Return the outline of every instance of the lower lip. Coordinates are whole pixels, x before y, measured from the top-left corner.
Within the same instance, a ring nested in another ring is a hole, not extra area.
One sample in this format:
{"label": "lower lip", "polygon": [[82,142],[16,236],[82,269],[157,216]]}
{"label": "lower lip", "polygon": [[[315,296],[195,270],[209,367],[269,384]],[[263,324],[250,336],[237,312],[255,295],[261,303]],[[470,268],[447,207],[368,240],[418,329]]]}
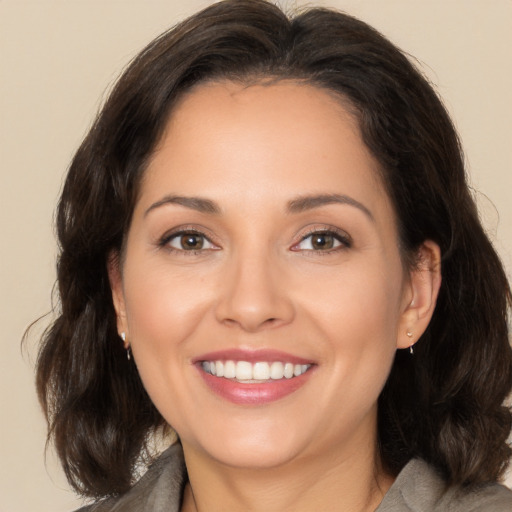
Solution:
{"label": "lower lip", "polygon": [[213,392],[224,399],[236,404],[247,405],[262,405],[276,401],[290,395],[304,385],[312,372],[312,368],[308,369],[303,375],[289,379],[285,378],[268,382],[247,384],[225,378],[217,377],[205,372],[199,365],[198,369],[204,381]]}

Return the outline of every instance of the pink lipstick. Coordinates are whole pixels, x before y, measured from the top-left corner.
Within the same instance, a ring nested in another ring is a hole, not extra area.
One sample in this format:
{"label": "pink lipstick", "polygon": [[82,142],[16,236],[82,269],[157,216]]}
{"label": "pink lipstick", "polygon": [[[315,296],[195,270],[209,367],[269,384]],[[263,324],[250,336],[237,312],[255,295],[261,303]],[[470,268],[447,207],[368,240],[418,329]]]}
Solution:
{"label": "pink lipstick", "polygon": [[296,391],[305,384],[313,372],[315,366],[312,361],[289,354],[273,350],[262,350],[252,351],[236,349],[232,349],[204,354],[193,361],[206,385],[217,395],[235,404],[256,405],[263,405],[283,398]]}

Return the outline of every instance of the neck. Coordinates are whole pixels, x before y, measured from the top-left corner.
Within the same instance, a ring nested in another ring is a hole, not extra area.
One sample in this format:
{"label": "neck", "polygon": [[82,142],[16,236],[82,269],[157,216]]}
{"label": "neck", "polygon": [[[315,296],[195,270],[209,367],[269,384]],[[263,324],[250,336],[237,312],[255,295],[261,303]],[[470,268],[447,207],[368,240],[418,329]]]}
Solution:
{"label": "neck", "polygon": [[348,449],[342,455],[334,450],[320,456],[299,458],[274,468],[256,469],[236,468],[227,466],[207,458],[184,446],[185,457],[189,476],[189,483],[185,490],[182,512],[219,512],[229,510],[244,510],[252,512],[309,512],[313,510],[342,510],[346,512],[370,512],[376,509],[394,480],[383,471],[375,445],[361,449],[361,445],[356,442],[357,449]]}

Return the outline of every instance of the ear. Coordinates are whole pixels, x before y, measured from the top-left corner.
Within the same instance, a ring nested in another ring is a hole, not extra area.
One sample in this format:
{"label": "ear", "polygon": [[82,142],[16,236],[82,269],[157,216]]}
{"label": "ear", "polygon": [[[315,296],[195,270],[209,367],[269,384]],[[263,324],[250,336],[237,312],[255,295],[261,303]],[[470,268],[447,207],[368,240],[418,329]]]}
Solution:
{"label": "ear", "polygon": [[397,348],[408,348],[417,342],[426,329],[434,313],[441,282],[441,252],[439,247],[435,242],[427,240],[419,248],[416,255],[416,265],[409,271],[409,278],[404,288],[402,310],[397,339]]}
{"label": "ear", "polygon": [[[123,287],[121,264],[119,252],[114,251],[109,254],[107,266],[108,268],[108,274],[112,296],[114,308],[116,312],[117,322],[117,331],[121,337],[121,333],[125,333],[125,338],[129,338]],[[129,344],[125,340],[125,348],[127,348]]]}

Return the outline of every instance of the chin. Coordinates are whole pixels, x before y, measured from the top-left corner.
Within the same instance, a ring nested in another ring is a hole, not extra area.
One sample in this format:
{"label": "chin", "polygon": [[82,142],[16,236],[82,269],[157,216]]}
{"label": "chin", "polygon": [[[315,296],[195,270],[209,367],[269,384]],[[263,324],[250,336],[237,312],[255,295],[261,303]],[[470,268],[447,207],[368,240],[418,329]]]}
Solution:
{"label": "chin", "polygon": [[[213,428],[208,432],[207,439],[199,440],[194,443],[196,449],[209,457],[227,466],[249,469],[269,469],[285,465],[299,456],[310,443],[305,438],[290,430],[289,423],[283,428],[276,425],[265,428],[246,428],[241,431],[237,429],[230,428],[219,431]],[[181,439],[185,449],[187,444],[186,440]]]}
{"label": "chin", "polygon": [[255,470],[267,470],[283,466],[292,461],[296,458],[300,450],[294,450],[293,447],[282,447],[276,448],[273,444],[259,445],[245,443],[241,446],[235,444],[222,449],[218,446],[213,449],[209,455],[224,465],[242,469]]}

